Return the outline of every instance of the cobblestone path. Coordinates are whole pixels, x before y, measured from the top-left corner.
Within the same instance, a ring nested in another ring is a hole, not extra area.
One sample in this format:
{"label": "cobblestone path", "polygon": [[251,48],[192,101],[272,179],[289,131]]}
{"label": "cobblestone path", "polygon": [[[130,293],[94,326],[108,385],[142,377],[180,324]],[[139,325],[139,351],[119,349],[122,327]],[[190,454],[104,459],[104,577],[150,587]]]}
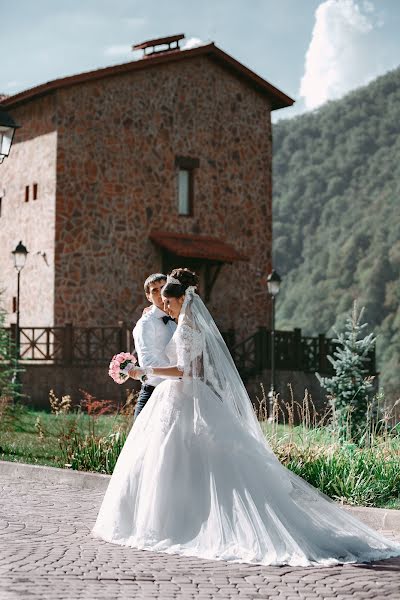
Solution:
{"label": "cobblestone path", "polygon": [[326,600],[371,599],[400,600],[400,558],[367,565],[320,568],[267,567],[245,565],[234,565],[220,561],[210,561],[159,554],[112,545],[92,538],[90,533],[104,492],[80,489],[64,484],[33,482],[19,479],[11,480],[7,477],[7,481],[0,481],[0,600],[45,600],[49,599],[88,600],[140,598],[181,599],[264,599],[301,600],[322,599]]}

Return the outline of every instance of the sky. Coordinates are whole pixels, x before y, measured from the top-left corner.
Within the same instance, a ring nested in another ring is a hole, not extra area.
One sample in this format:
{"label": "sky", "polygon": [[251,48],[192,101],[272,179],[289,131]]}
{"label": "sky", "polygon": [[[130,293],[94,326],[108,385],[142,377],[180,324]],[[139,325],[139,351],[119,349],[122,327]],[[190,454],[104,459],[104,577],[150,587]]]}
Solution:
{"label": "sky", "polygon": [[291,117],[303,112],[316,109],[327,101],[339,98],[351,90],[400,65],[400,0],[114,0],[0,0],[0,21],[2,25],[0,40],[0,93],[11,94],[57,78],[137,59],[137,54],[131,52],[131,45],[150,39],[184,32],[188,46],[211,41],[271,83],[296,100],[295,107],[274,111],[274,120]]}

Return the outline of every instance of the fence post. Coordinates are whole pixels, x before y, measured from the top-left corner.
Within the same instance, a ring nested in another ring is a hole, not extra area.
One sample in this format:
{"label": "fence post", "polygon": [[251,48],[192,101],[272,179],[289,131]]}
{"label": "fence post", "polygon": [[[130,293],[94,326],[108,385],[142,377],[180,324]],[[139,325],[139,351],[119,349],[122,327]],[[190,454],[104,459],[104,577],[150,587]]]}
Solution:
{"label": "fence post", "polygon": [[125,321],[118,321],[118,326],[119,328],[117,337],[118,345],[119,349],[118,352],[123,352],[127,351],[127,345],[126,326],[124,322]]}
{"label": "fence post", "polygon": [[268,366],[268,345],[269,339],[267,334],[267,330],[265,326],[260,326],[256,334],[255,346],[256,352],[256,362],[259,372],[269,367]]}
{"label": "fence post", "polygon": [[369,354],[370,360],[369,371],[369,375],[374,375],[374,376],[378,375],[376,368],[376,344],[375,342]]}
{"label": "fence post", "polygon": [[[15,348],[16,339],[17,333],[17,328],[16,323],[11,323],[10,326],[10,340]],[[14,352],[13,357],[15,354]]]}
{"label": "fence post", "polygon": [[302,333],[300,328],[295,328],[293,334],[293,362],[292,366],[293,370],[301,371],[303,370],[302,357]]}
{"label": "fence post", "polygon": [[231,350],[235,345],[235,330],[232,328],[231,328],[227,330],[225,335],[226,335],[225,341],[227,345],[229,350],[231,351]]}
{"label": "fence post", "polygon": [[64,327],[64,333],[63,356],[63,362],[68,365],[72,364],[73,360],[73,327],[72,323],[66,323]]}
{"label": "fence post", "polygon": [[125,326],[125,333],[126,347],[126,351],[132,353],[133,349],[133,339],[132,334],[128,326],[126,324]]}
{"label": "fence post", "polygon": [[254,336],[254,342],[255,360],[255,364],[257,372],[257,373],[261,373],[262,369],[262,354],[263,350],[262,345],[262,334],[261,327],[259,327]]}
{"label": "fence post", "polygon": [[327,371],[326,367],[327,367],[326,344],[325,334],[319,334],[318,337],[318,372],[321,373],[326,373]]}

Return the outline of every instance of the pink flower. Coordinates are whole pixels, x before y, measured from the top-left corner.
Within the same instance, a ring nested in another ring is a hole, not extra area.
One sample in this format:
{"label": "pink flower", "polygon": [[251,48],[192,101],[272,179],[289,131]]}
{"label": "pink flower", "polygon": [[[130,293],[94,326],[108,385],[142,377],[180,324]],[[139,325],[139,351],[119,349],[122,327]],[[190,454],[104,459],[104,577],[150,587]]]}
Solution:
{"label": "pink flower", "polygon": [[125,382],[128,378],[128,374],[121,372],[121,364],[126,363],[131,364],[133,367],[137,362],[136,358],[131,354],[126,352],[122,352],[113,356],[109,366],[108,374],[116,383],[121,384]]}

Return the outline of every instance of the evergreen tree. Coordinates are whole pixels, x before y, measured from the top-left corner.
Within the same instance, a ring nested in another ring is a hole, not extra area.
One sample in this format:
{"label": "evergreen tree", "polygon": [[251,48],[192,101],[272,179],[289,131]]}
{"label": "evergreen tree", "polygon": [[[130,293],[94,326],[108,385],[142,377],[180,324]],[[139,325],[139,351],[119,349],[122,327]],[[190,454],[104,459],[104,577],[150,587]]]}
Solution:
{"label": "evergreen tree", "polygon": [[321,377],[318,373],[317,376],[322,386],[327,390],[334,413],[334,422],[341,438],[346,438],[349,434],[353,439],[357,439],[365,429],[367,412],[373,386],[371,377],[366,377],[365,363],[371,350],[372,350],[376,340],[372,333],[362,337],[367,324],[361,322],[364,311],[363,307],[359,312],[355,300],[351,316],[347,319],[342,333],[337,333],[337,339],[334,340],[338,345],[333,357],[327,356],[333,366],[335,374],[331,377]]}

